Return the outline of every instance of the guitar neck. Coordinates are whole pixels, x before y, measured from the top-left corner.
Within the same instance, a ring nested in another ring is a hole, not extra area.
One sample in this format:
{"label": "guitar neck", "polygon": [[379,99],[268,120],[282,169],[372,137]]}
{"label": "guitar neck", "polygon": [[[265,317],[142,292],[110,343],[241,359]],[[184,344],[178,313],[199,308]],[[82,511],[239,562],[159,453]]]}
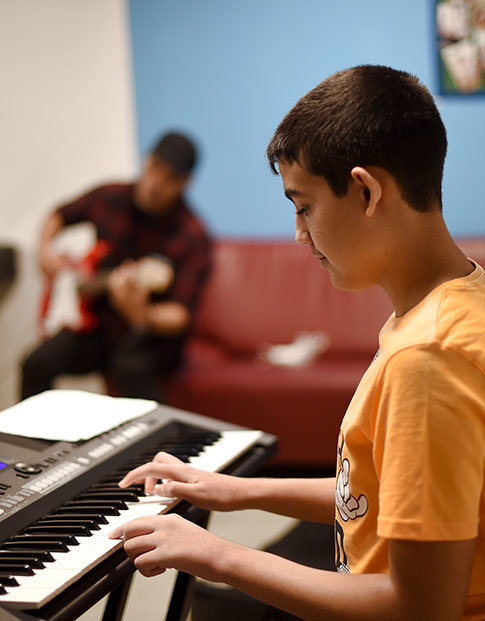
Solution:
{"label": "guitar neck", "polygon": [[103,294],[107,291],[107,286],[108,278],[112,270],[102,270],[96,274],[87,281],[80,283],[77,288],[79,295],[85,299],[93,299]]}

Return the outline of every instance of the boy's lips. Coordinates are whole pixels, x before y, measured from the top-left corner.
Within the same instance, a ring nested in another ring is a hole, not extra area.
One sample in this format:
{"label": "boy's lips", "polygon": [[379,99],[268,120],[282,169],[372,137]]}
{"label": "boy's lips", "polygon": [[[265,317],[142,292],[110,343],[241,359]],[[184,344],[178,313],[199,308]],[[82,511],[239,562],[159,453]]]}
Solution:
{"label": "boy's lips", "polygon": [[315,256],[318,261],[319,265],[322,269],[328,269],[329,265],[330,265],[328,260],[326,256],[319,253],[315,254]]}

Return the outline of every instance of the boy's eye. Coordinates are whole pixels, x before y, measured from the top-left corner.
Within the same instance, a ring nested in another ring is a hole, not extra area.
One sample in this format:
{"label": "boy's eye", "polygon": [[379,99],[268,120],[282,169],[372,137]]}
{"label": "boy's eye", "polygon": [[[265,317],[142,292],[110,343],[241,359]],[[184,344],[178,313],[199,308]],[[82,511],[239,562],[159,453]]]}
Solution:
{"label": "boy's eye", "polygon": [[303,215],[307,213],[308,209],[306,206],[296,210],[296,215]]}

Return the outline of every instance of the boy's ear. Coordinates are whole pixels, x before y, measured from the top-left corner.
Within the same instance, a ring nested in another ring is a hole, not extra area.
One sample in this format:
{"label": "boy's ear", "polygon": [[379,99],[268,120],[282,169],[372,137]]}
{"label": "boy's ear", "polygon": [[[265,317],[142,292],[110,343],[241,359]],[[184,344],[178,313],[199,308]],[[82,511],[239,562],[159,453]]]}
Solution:
{"label": "boy's ear", "polygon": [[351,170],[351,175],[355,182],[361,186],[361,190],[365,201],[367,204],[365,212],[368,217],[372,216],[374,214],[376,207],[382,196],[383,190],[382,185],[378,178],[372,174],[369,170],[363,167],[357,166]]}

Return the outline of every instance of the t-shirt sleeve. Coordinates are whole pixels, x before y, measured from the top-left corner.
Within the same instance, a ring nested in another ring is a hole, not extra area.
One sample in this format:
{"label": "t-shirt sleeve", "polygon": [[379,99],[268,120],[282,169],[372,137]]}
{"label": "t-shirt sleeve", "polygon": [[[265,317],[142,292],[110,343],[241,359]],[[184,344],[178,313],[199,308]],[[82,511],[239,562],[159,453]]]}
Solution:
{"label": "t-shirt sleeve", "polygon": [[409,348],[396,354],[387,364],[381,381],[379,406],[375,421],[374,460],[380,483],[379,500],[378,535],[387,538],[425,540],[463,540],[476,537],[478,532],[480,499],[482,494],[485,451],[485,378],[483,372],[458,352],[434,344]]}

